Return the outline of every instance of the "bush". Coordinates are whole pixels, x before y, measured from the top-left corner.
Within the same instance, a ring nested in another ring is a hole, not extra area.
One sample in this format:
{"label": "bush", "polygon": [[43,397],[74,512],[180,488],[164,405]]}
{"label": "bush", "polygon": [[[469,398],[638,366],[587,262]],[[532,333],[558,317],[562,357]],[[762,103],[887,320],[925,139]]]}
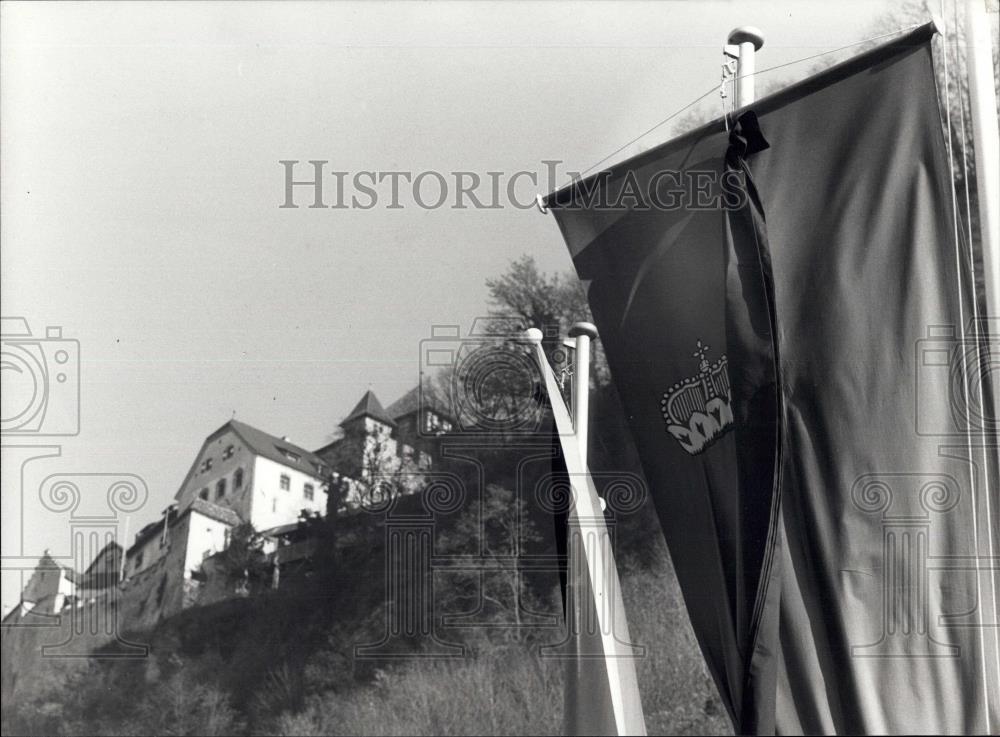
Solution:
{"label": "bush", "polygon": [[561,732],[562,704],[562,680],[559,663],[536,660],[523,650],[499,651],[472,661],[415,661],[401,667],[379,671],[373,683],[347,692],[327,692],[310,697],[301,713],[284,713],[276,720],[275,732],[284,735],[381,735],[385,734],[458,735],[473,733],[488,735],[557,734]]}

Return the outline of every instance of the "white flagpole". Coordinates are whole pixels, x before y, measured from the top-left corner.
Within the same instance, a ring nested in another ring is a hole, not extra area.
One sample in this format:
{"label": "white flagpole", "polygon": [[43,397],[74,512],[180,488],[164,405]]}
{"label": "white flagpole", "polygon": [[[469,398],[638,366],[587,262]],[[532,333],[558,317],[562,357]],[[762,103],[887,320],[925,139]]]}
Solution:
{"label": "white flagpole", "polygon": [[596,326],[587,322],[580,322],[573,325],[569,331],[569,337],[575,338],[575,352],[573,413],[575,434],[582,463],[586,468],[588,453],[589,431],[589,381],[590,359],[590,341],[597,336]]}
{"label": "white flagpole", "polygon": [[[569,530],[586,528],[595,544],[584,544],[580,546],[585,557],[597,622],[600,631],[617,735],[646,735],[634,661],[613,551],[605,543],[609,538],[601,502],[586,464],[586,450],[589,397],[589,358],[591,338],[597,335],[596,329],[591,323],[576,323],[569,333],[576,338],[574,402],[575,424],[565,405],[558,385],[542,346],[542,332],[534,327],[526,331],[525,340],[534,346],[538,363],[549,399],[573,494],[568,517]],[[570,539],[567,546],[568,554],[572,543]]]}
{"label": "white flagpole", "polygon": [[736,79],[736,103],[738,108],[742,108],[752,104],[755,100],[755,52],[761,48],[764,42],[762,32],[754,26],[741,26],[731,31],[726,43],[738,47],[738,63]]}
{"label": "white flagpole", "polygon": [[122,545],[121,546],[121,559],[119,569],[119,585],[125,581],[125,571],[127,559],[126,554],[128,547],[128,538],[130,523],[130,515],[125,517]]}
{"label": "white flagpole", "polygon": [[1000,132],[998,128],[997,105],[993,76],[991,26],[984,0],[966,0],[965,27],[973,140],[974,144],[984,271],[988,315],[1000,318]]}
{"label": "white flagpole", "polygon": [[[987,319],[979,326],[978,330],[989,330],[1000,322],[1000,127],[997,116],[997,101],[993,73],[991,24],[986,9],[986,0],[965,0],[965,43],[979,212]],[[993,643],[997,669],[987,676],[985,709],[987,729],[989,730],[991,709],[990,694],[996,695],[1000,676],[1000,643],[994,630]],[[985,516],[989,555],[994,555],[994,513],[990,500],[996,489],[989,486],[987,469],[985,492]],[[997,579],[993,576],[990,601],[983,597],[983,621],[995,621],[997,610]],[[1000,396],[994,392],[992,412],[994,418],[1000,417]],[[984,654],[984,676],[988,673]],[[984,461],[988,449],[983,447]],[[985,639],[988,627],[983,633]]]}

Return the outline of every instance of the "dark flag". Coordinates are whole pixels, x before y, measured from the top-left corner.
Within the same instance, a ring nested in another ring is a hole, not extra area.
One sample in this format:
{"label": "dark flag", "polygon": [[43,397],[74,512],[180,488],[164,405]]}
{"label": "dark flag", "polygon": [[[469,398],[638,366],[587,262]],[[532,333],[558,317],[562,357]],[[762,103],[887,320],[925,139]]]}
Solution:
{"label": "dark flag", "polygon": [[628,417],[700,646],[739,733],[998,732],[997,499],[997,422],[991,414],[990,342],[995,350],[998,329],[978,313],[970,250],[955,225],[949,159],[937,104],[929,25],[751,105],[737,120],[713,123],[548,197],[588,297]]}

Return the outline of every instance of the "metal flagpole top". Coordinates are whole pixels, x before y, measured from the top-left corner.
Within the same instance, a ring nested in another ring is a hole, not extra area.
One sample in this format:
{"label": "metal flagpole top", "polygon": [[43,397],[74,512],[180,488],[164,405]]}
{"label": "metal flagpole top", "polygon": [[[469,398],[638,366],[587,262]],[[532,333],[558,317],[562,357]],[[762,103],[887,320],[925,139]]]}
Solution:
{"label": "metal flagpole top", "polygon": [[570,338],[584,335],[593,340],[598,335],[596,326],[589,322],[577,322],[571,326],[568,332]]}
{"label": "metal flagpole top", "polygon": [[762,32],[754,26],[741,26],[732,30],[728,36],[726,52],[737,58],[737,71],[735,88],[737,107],[742,109],[755,101],[755,54],[763,46],[764,40]]}
{"label": "metal flagpole top", "polygon": [[523,335],[523,339],[527,342],[533,344],[541,344],[544,335],[540,329],[532,327],[526,330]]}
{"label": "metal flagpole top", "polygon": [[755,51],[760,49],[764,43],[764,39],[762,31],[758,28],[753,26],[740,26],[731,31],[727,39],[727,44],[740,45],[746,43],[752,43]]}

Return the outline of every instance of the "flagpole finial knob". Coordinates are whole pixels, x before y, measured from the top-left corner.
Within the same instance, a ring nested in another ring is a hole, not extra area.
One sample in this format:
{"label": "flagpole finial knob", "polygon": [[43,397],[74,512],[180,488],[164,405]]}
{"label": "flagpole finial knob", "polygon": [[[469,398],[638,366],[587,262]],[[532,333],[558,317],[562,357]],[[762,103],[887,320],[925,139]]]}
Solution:
{"label": "flagpole finial knob", "polygon": [[598,334],[597,331],[596,326],[589,322],[577,322],[569,328],[568,335],[571,337],[576,337],[582,335],[588,336],[591,340],[596,339]]}
{"label": "flagpole finial knob", "polygon": [[523,335],[525,341],[532,344],[540,344],[543,338],[543,334],[541,330],[533,327],[526,330]]}
{"label": "flagpole finial knob", "polygon": [[759,50],[764,44],[764,39],[762,31],[756,27],[752,26],[742,26],[732,30],[729,34],[727,40],[727,44],[738,45],[744,43],[752,43],[755,50]]}

